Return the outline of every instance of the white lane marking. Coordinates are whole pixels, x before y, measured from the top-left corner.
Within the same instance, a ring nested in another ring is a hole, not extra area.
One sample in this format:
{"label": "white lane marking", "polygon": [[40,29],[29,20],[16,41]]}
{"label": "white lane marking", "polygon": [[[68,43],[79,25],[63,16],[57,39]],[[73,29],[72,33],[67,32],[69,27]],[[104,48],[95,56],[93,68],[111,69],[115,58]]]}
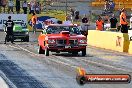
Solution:
{"label": "white lane marking", "polygon": [[[84,59],[80,58],[80,60],[94,64],[102,66],[109,68],[116,69],[114,70],[119,70],[127,72],[131,72],[131,70],[127,70],[122,68],[119,68],[109,65],[97,62]],[[77,59],[76,57],[75,59]]]}
{"label": "white lane marking", "polygon": [[8,84],[5,82],[6,81],[2,79],[4,78],[0,77],[0,84],[1,88],[9,88]]}

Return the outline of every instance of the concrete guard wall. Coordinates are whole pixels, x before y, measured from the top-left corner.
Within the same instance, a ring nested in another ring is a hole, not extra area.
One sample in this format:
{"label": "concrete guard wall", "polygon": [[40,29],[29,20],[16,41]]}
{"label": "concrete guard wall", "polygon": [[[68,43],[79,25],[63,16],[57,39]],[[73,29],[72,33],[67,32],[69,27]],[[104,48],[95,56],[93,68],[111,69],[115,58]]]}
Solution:
{"label": "concrete guard wall", "polygon": [[[88,45],[89,45],[102,48],[107,49],[108,49],[121,52],[128,52],[129,48],[130,40],[129,42],[129,37],[127,33],[123,33],[113,32],[101,31],[93,30],[89,30],[88,33]],[[131,41],[131,45],[132,45],[132,43]],[[131,49],[131,54],[132,52],[132,51]],[[132,46],[131,47],[132,50],[132,47]]]}
{"label": "concrete guard wall", "polygon": [[131,54],[132,54],[132,41],[130,41],[130,43],[128,53]]}

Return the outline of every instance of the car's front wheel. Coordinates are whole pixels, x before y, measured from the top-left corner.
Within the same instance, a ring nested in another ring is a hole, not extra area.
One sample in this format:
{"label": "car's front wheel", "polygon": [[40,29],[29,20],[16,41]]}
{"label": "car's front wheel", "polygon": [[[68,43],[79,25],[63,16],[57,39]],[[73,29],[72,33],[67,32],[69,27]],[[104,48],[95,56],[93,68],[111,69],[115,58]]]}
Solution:
{"label": "car's front wheel", "polygon": [[86,47],[83,51],[82,49],[82,56],[86,56]]}
{"label": "car's front wheel", "polygon": [[28,35],[25,39],[26,42],[29,42],[29,37]]}

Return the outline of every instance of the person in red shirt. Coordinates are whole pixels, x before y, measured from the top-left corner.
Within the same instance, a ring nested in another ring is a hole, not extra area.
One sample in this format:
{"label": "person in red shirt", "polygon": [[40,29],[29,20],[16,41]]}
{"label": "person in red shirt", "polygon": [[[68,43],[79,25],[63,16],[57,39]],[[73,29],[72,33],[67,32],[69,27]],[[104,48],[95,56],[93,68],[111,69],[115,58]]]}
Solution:
{"label": "person in red shirt", "polygon": [[31,19],[32,25],[33,33],[36,33],[36,29],[37,17],[34,12]]}
{"label": "person in red shirt", "polygon": [[104,22],[100,16],[96,22],[96,30],[103,31],[104,29]]}
{"label": "person in red shirt", "polygon": [[121,31],[123,33],[128,33],[128,26],[127,28],[128,23],[126,17],[125,9],[124,8],[121,10],[120,19]]}

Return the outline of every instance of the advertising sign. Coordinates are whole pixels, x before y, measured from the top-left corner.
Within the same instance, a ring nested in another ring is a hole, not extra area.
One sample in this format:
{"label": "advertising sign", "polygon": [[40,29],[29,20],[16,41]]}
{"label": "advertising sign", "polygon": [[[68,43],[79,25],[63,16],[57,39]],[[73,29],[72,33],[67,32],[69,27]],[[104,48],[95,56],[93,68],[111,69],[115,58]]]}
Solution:
{"label": "advertising sign", "polygon": [[25,14],[0,14],[0,30],[4,29],[3,28],[4,23],[5,24],[8,19],[8,16],[11,16],[13,21],[21,21],[25,24],[23,25],[27,25],[27,15]]}

